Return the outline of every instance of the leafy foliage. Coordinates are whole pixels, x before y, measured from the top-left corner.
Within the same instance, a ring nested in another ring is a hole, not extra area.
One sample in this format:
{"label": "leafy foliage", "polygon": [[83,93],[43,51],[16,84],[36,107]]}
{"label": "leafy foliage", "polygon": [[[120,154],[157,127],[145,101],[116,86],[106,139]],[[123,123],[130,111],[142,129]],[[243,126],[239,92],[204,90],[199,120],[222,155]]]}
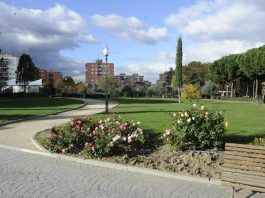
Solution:
{"label": "leafy foliage", "polygon": [[199,89],[195,86],[191,84],[185,84],[182,89],[182,97],[186,99],[192,100],[193,99],[199,98],[201,95],[201,93]]}
{"label": "leafy foliage", "polygon": [[205,85],[202,87],[202,94],[212,96],[216,93],[218,89],[217,85],[212,82],[213,81],[206,81]]}
{"label": "leafy foliage", "polygon": [[106,82],[106,78],[105,76],[101,76],[97,82],[97,90],[102,92],[106,92],[105,91],[107,84],[105,83],[108,83],[109,89],[109,93],[112,94],[114,93],[116,86],[116,84],[114,78],[111,77],[107,79],[107,80]]}
{"label": "leafy foliage", "polygon": [[193,61],[183,67],[182,71],[183,83],[186,84],[191,84],[195,85],[199,87],[203,86],[208,77],[208,65],[210,65],[206,63],[202,63],[198,61]]}
{"label": "leafy foliage", "polygon": [[32,81],[36,80],[40,78],[39,70],[35,65],[32,60],[30,56],[26,54],[22,54],[19,59],[18,68],[17,66],[16,75],[16,82],[19,84],[24,86],[24,90],[30,81]]}
{"label": "leafy foliage", "polygon": [[100,120],[94,121],[88,117],[81,117],[72,119],[71,123],[67,124],[67,125],[57,129],[55,128],[51,128],[50,131],[51,136],[47,140],[45,144],[46,148],[53,152],[60,153],[66,153],[77,154],[81,155],[85,157],[101,157],[109,155],[114,153],[117,151],[129,152],[134,149],[140,144],[144,143],[144,138],[143,134],[142,129],[138,127],[139,123],[131,122],[124,122],[117,116],[113,116],[104,120],[98,119]]}
{"label": "leafy foliage", "polygon": [[253,142],[250,144],[260,146],[265,146],[265,138],[255,138]]}
{"label": "leafy foliage", "polygon": [[75,86],[75,82],[73,78],[70,76],[65,76],[63,80],[64,85],[67,87],[74,87]]}
{"label": "leafy foliage", "polygon": [[223,144],[223,138],[227,130],[228,125],[225,121],[224,116],[222,112],[209,112],[203,105],[199,108],[196,107],[195,103],[192,108],[186,111],[181,112],[173,114],[173,120],[174,130],[166,130],[162,137],[166,143],[173,147],[180,149],[205,149],[220,148]]}

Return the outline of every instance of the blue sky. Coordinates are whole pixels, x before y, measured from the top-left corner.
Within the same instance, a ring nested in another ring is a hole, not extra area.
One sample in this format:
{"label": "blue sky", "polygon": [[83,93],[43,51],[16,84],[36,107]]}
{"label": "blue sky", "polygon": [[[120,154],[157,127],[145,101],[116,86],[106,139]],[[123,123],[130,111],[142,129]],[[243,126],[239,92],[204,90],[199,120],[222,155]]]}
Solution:
{"label": "blue sky", "polygon": [[0,47],[16,55],[23,53],[29,53],[37,64],[44,68],[53,68],[61,71],[66,75],[72,75],[78,81],[84,80],[85,68],[84,64],[103,57],[102,50],[107,43],[111,53],[108,59],[115,64],[115,74],[122,72],[129,74],[134,73],[143,74],[147,80],[154,82],[158,79],[158,74],[174,66],[176,43],[179,36],[183,38],[184,64],[193,60],[205,62],[210,62],[224,55],[242,52],[250,48],[263,45],[265,41],[264,29],[265,11],[265,1],[261,0],[248,1],[244,0],[212,0],[168,1],[158,0],[154,1],[148,0],[143,1],[137,0],[96,0],[56,0],[0,0]]}

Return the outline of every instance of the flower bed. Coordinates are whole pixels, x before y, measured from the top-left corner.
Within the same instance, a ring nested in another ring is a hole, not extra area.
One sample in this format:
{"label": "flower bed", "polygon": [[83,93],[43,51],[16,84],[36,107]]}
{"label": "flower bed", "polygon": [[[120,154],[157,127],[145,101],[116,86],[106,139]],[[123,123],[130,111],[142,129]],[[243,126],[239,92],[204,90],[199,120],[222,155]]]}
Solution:
{"label": "flower bed", "polygon": [[102,120],[93,121],[91,118],[87,117],[73,118],[71,122],[62,127],[58,128],[50,128],[50,136],[45,142],[44,147],[52,152],[65,154],[68,153],[73,154],[77,154],[84,157],[101,157],[109,155],[123,151],[124,152],[130,152],[140,145],[144,144],[144,137],[142,129],[138,127],[139,123],[133,122],[124,122],[117,116],[112,116],[112,117]]}
{"label": "flower bed", "polygon": [[[210,149],[221,145],[220,139],[226,131],[226,123],[222,113],[218,112],[208,112],[204,106],[198,108],[194,105],[192,109],[178,113],[173,114],[174,126],[174,130],[167,130],[162,136],[158,134],[144,134],[142,130],[139,126],[140,122],[128,122],[124,121],[118,116],[114,115],[103,120],[102,119],[94,120],[88,117],[73,118],[71,122],[61,127],[51,128],[49,132],[45,132],[46,135],[41,134],[37,139],[44,147],[52,152],[73,155],[88,158],[97,158],[106,161],[156,169],[193,175],[211,178],[219,178],[221,174],[221,167],[223,160],[221,151]],[[193,149],[205,149],[201,151],[194,151]]]}

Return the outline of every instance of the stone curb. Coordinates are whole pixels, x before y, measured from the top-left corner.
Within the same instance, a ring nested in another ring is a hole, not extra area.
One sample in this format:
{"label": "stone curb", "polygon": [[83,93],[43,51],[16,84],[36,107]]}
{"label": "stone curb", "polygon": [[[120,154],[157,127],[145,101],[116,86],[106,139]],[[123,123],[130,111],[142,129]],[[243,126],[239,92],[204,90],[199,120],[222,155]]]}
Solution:
{"label": "stone curb", "polygon": [[[174,173],[167,172],[159,170],[138,167],[129,165],[123,164],[114,163],[91,159],[86,159],[70,156],[68,156],[60,154],[54,154],[49,152],[36,141],[34,135],[34,139],[33,137],[31,141],[35,143],[33,144],[43,152],[35,151],[33,151],[33,153],[47,156],[52,157],[58,159],[62,159],[74,162],[83,163],[89,165],[97,166],[102,167],[132,172],[150,175],[163,177],[173,179],[177,179],[186,181],[202,183],[210,185],[220,185],[222,181],[215,179],[210,180],[206,178],[202,178],[194,176],[191,176]],[[20,151],[22,151],[31,153],[32,151],[30,150],[24,149]],[[20,149],[17,146],[16,149]],[[35,135],[42,133],[40,132]],[[0,147],[2,146],[1,144]]]}
{"label": "stone curb", "polygon": [[13,121],[3,122],[5,123],[0,123],[0,128],[1,126],[5,126],[7,125],[21,122],[33,119],[35,119],[47,116],[54,115],[61,113],[62,113],[78,109],[84,107],[86,104],[87,103],[79,98],[70,98],[68,99],[73,99],[81,101],[83,101],[83,104],[82,104],[78,106],[73,108],[60,111],[56,112],[43,115],[29,117],[27,118],[18,119]]}

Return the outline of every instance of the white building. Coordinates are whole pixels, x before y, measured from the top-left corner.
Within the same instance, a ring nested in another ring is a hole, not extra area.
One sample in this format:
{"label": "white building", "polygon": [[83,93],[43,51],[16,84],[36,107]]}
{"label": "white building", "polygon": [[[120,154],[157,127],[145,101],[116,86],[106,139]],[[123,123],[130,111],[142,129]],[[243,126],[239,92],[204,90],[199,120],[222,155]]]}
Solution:
{"label": "white building", "polygon": [[[41,88],[43,87],[42,83],[42,79],[40,79],[38,80],[29,82],[29,83],[26,89],[26,93],[39,93]],[[17,84],[15,79],[14,79],[7,81],[7,85],[5,89],[5,90],[9,90],[13,93],[25,92],[24,91],[23,86]]]}

